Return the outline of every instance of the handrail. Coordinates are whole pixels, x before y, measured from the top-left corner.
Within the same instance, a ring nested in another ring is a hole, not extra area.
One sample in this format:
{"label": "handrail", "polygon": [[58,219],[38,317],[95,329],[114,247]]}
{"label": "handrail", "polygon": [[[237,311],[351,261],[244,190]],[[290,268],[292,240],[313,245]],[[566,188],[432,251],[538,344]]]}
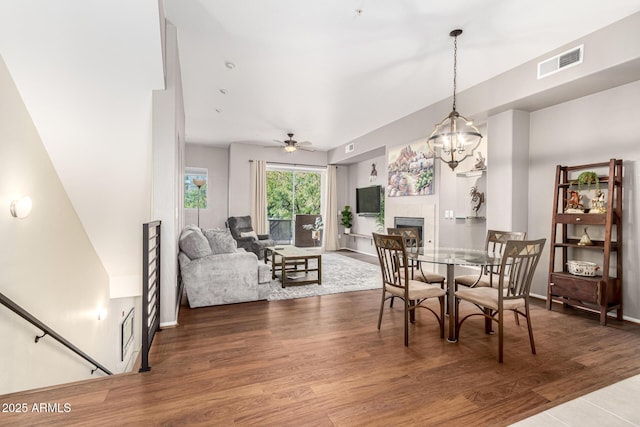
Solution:
{"label": "handrail", "polygon": [[145,372],[150,370],[148,357],[155,333],[159,330],[160,314],[160,296],[161,242],[161,221],[158,220],[143,224],[143,240],[142,263],[143,268],[142,279],[142,344],[141,357],[142,361],[139,372]]}
{"label": "handrail", "polygon": [[7,297],[4,294],[0,293],[0,303],[30,323],[43,331],[43,335],[35,337],[35,342],[38,343],[40,339],[47,335],[51,336],[53,338],[78,355],[95,366],[95,368],[90,371],[92,375],[98,368],[108,375],[112,375],[111,371],[96,361],[88,355],[34,316]]}

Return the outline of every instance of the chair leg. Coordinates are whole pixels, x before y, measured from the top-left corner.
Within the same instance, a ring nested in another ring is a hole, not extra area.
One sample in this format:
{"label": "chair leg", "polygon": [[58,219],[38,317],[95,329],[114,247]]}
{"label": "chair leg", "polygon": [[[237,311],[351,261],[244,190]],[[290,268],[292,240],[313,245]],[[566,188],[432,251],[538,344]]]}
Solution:
{"label": "chair leg", "polygon": [[416,312],[415,307],[416,303],[415,300],[410,300],[409,303],[409,307],[412,308],[409,313],[410,315],[410,323],[414,324],[416,323],[415,314]]}
{"label": "chair leg", "polygon": [[385,297],[385,292],[384,287],[383,287],[381,303],[380,308],[378,324],[377,326],[378,330],[380,330],[382,317],[384,307]]}
{"label": "chair leg", "polygon": [[492,319],[490,318],[491,314],[491,309],[487,308],[484,308],[484,312],[485,316],[484,320],[485,322],[485,332],[486,334],[490,334],[493,332],[492,327]]}
{"label": "chair leg", "polygon": [[529,335],[532,353],[532,354],[536,354],[534,341],[530,316],[528,301],[526,301],[525,304],[526,317]]}
{"label": "chair leg", "polygon": [[444,296],[442,296],[438,298],[440,303],[440,317],[439,321],[440,325],[440,338],[444,340],[444,334],[445,314],[445,300]]}
{"label": "chair leg", "polygon": [[515,324],[519,326],[520,325],[518,313],[514,311]]}
{"label": "chair leg", "polygon": [[392,308],[393,307],[394,299],[396,297],[392,296],[390,300],[390,306],[388,307]]}
{"label": "chair leg", "polygon": [[499,353],[498,357],[499,359],[499,363],[503,363],[503,324],[504,326],[503,317],[503,310],[501,306],[499,309],[499,323],[498,327],[499,331]]}
{"label": "chair leg", "polygon": [[403,303],[404,303],[404,344],[407,348],[409,344],[408,340],[409,328],[409,302],[405,296]]}

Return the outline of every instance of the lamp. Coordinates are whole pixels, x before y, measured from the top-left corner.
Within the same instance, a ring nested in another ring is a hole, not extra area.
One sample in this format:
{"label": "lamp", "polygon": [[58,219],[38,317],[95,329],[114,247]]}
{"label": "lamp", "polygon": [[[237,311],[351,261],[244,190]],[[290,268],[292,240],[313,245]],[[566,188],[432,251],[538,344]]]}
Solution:
{"label": "lamp", "polygon": [[295,152],[297,149],[295,145],[287,145],[284,147],[285,151],[292,153],[290,152]]}
{"label": "lamp", "polygon": [[201,187],[207,182],[203,179],[193,179],[192,183],[198,187],[198,193],[197,214],[197,224],[199,228],[199,212],[201,201]]}
{"label": "lamp", "polygon": [[26,217],[31,213],[32,207],[32,201],[30,197],[26,196],[18,200],[12,200],[10,207],[10,211],[12,216],[17,218],[22,219]]}
{"label": "lamp", "polygon": [[453,171],[460,162],[474,154],[474,150],[479,146],[482,136],[478,129],[473,125],[472,121],[459,114],[456,110],[456,89],[457,67],[457,37],[463,33],[462,29],[457,29],[450,32],[449,36],[454,37],[454,62],[453,85],[453,107],[451,113],[437,125],[429,137],[427,143],[431,152],[433,152],[435,157],[448,164]]}

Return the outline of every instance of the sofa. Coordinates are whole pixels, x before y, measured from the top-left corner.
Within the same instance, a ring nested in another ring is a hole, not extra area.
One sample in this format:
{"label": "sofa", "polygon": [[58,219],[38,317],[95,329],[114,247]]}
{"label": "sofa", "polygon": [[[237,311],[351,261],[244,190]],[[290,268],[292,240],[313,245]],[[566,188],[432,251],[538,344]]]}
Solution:
{"label": "sofa", "polygon": [[246,250],[255,253],[261,260],[264,256],[264,248],[275,245],[275,243],[268,234],[256,234],[252,227],[251,216],[241,216],[237,217],[229,217],[227,221],[227,225],[231,233],[232,237],[236,240],[238,247],[246,249]]}
{"label": "sofa", "polygon": [[201,229],[194,225],[186,227],[182,232],[179,239],[179,253],[178,257],[181,275],[190,308],[260,300],[268,298],[271,277],[270,267],[264,263],[259,261],[255,254],[237,246],[229,231],[220,229]]}

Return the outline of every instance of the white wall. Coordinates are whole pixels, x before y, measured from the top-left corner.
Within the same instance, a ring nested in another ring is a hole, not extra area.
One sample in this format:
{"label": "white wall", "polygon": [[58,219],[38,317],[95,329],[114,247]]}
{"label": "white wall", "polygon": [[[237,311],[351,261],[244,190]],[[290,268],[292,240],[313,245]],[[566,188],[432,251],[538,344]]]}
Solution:
{"label": "white wall", "polygon": [[[208,172],[207,199],[207,208],[200,208],[200,226],[203,228],[224,228],[227,218],[229,194],[229,148],[212,147],[199,144],[187,144],[185,154],[185,167],[191,167],[206,168]],[[184,209],[185,220],[185,224],[197,224],[197,209]]]}
{"label": "white wall", "polygon": [[184,109],[180,65],[178,53],[176,27],[169,23],[165,24],[165,61],[166,89],[153,91],[153,192],[152,219],[162,221],[162,232],[161,297],[160,320],[161,326],[176,325],[179,296],[177,294],[177,273],[178,237],[182,227],[182,212],[180,208],[183,198],[183,162],[185,146],[184,139]]}
{"label": "white wall", "polygon": [[[623,178],[623,239],[624,265],[623,300],[625,317],[640,319],[640,287],[637,282],[640,275],[640,203],[638,199],[638,184],[640,180],[640,146],[638,140],[640,133],[640,81],[531,113],[529,183],[528,187],[529,201],[529,234],[531,238],[550,237],[553,206],[553,194],[556,164],[573,165],[605,162],[612,158],[623,159]],[[535,278],[532,292],[546,296],[549,253],[549,241]]]}
{"label": "white wall", "polygon": [[[0,292],[31,313],[99,362],[115,372],[122,372],[130,363],[134,353],[130,352],[124,362],[120,362],[118,329],[122,311],[130,309],[136,302],[132,297],[109,301],[109,277],[88,236],[55,170],[30,116],[1,58],[0,59],[0,126],[3,140],[0,144],[0,234],[3,240],[0,250]],[[34,338],[40,331],[2,305],[0,307],[0,394],[89,378],[92,367],[48,336],[36,344]],[[30,216],[20,220],[9,215],[10,200],[27,195],[33,199],[33,210]],[[108,308],[108,317],[100,322],[96,317],[99,307]],[[137,337],[133,348],[139,348],[139,337]],[[96,372],[95,378],[104,375]]]}
{"label": "white wall", "polygon": [[[90,239],[108,274],[113,295],[139,295],[141,278],[141,224],[149,220],[151,211],[151,161],[152,106],[151,91],[164,87],[160,35],[159,4],[157,0],[90,2],[64,0],[57,2],[40,1],[0,3],[0,50],[59,177]],[[133,33],[137,37],[122,37]]]}

